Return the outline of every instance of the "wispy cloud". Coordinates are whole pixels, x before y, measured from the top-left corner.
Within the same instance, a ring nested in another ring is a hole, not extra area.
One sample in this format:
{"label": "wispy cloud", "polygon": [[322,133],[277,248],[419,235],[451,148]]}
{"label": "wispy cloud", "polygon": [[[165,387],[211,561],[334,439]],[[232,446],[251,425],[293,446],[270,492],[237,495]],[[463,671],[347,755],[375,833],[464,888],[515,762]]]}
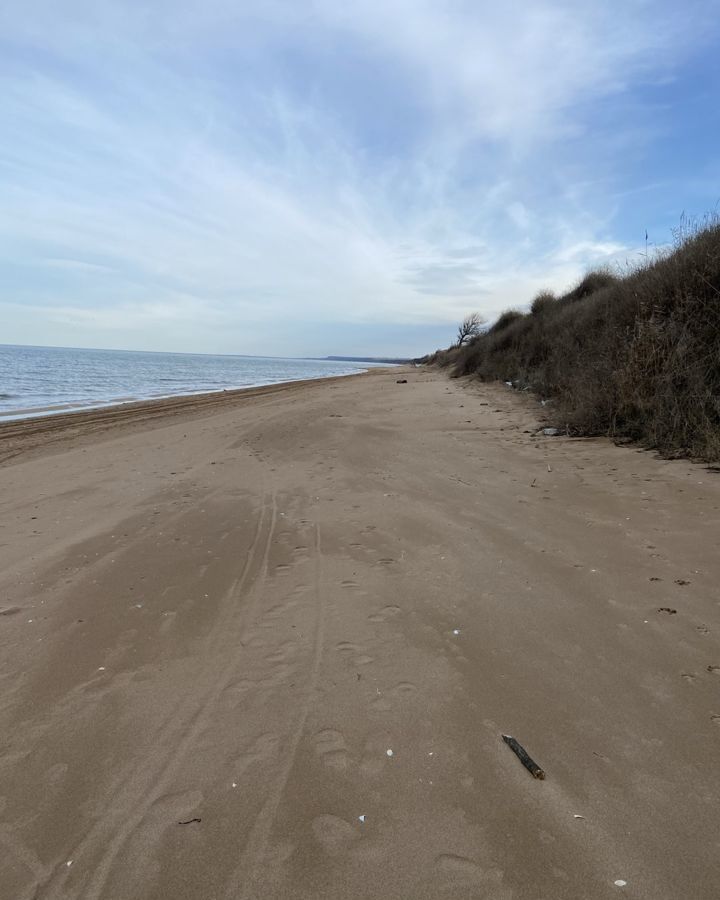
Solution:
{"label": "wispy cloud", "polygon": [[[253,8],[225,0],[186,3],[50,2],[30,1],[1,13],[6,52],[0,65],[0,115],[5,137],[0,150],[0,262],[6,274],[1,294],[9,341],[26,335],[31,310],[36,310],[37,342],[67,343],[73,329],[82,328],[85,343],[243,352],[341,352],[353,335],[413,334],[397,352],[422,352],[417,335],[450,335],[454,321],[475,306],[490,317],[506,306],[526,303],[540,286],[563,287],[592,262],[622,257],[642,236],[623,218],[638,184],[637,163],[666,133],[667,110],[657,116],[645,95],[683,79],[717,34],[710,2],[677,8],[669,3],[510,2],[488,12],[471,3],[436,4],[419,0],[359,0],[354,4],[270,2]],[[673,181],[669,171],[645,172],[649,194]]]}

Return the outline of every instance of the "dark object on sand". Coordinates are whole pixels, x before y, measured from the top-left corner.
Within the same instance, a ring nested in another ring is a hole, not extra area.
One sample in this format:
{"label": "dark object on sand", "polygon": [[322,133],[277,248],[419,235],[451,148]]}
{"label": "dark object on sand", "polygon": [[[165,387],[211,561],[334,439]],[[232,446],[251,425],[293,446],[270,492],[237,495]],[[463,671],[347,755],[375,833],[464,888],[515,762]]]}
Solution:
{"label": "dark object on sand", "polygon": [[194,817],[189,820],[185,821],[179,821],[178,824],[181,825],[187,825],[195,823],[200,823],[202,820],[198,817]]}
{"label": "dark object on sand", "polygon": [[506,743],[519,759],[525,768],[536,778],[541,780],[545,780],[545,772],[527,753],[523,747],[518,743],[514,737],[507,735],[502,735],[502,739]]}
{"label": "dark object on sand", "polygon": [[656,611],[666,613],[670,615],[674,615],[677,614],[677,610],[669,607],[661,607]]}
{"label": "dark object on sand", "polygon": [[398,384],[404,384],[408,383],[407,380],[408,379],[400,379],[396,380],[397,385]]}

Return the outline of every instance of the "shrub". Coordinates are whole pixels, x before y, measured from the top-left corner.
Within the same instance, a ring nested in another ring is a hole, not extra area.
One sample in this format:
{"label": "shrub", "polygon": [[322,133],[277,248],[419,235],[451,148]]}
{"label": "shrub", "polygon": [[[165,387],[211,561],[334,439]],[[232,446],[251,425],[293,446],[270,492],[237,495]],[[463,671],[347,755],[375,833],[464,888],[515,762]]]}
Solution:
{"label": "shrub", "polygon": [[568,425],[574,433],[628,436],[668,454],[685,454],[711,460],[720,460],[720,220],[712,219],[695,229],[684,226],[674,250],[620,277],[602,269],[590,272],[572,290],[557,298],[546,291],[536,297],[528,314],[513,310],[505,311],[488,331],[438,361],[453,366],[453,373],[507,381],[531,387],[545,398],[554,397],[553,414],[559,427]]}

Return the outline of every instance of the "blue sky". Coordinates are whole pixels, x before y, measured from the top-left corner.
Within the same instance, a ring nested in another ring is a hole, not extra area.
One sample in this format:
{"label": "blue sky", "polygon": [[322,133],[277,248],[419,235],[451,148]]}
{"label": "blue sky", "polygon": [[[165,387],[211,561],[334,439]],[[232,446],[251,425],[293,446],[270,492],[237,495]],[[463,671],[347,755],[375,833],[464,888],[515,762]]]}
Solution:
{"label": "blue sky", "polygon": [[565,289],[591,264],[636,262],[648,229],[651,243],[666,245],[682,214],[701,217],[720,203],[720,65],[718,0],[593,2],[372,0],[244,3],[240,0],[114,0],[25,0],[0,9],[0,342],[121,348],[290,355],[422,353],[450,343],[457,321],[474,309],[491,319],[506,307],[527,305],[540,288]]}

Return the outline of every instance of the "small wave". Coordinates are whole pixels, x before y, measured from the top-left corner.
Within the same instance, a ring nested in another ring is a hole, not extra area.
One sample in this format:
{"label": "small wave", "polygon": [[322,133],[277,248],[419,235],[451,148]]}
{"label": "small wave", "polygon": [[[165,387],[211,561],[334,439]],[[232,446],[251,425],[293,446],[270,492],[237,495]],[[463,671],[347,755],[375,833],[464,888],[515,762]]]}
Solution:
{"label": "small wave", "polygon": [[0,400],[16,399],[17,395],[12,394],[3,392],[0,392]]}

